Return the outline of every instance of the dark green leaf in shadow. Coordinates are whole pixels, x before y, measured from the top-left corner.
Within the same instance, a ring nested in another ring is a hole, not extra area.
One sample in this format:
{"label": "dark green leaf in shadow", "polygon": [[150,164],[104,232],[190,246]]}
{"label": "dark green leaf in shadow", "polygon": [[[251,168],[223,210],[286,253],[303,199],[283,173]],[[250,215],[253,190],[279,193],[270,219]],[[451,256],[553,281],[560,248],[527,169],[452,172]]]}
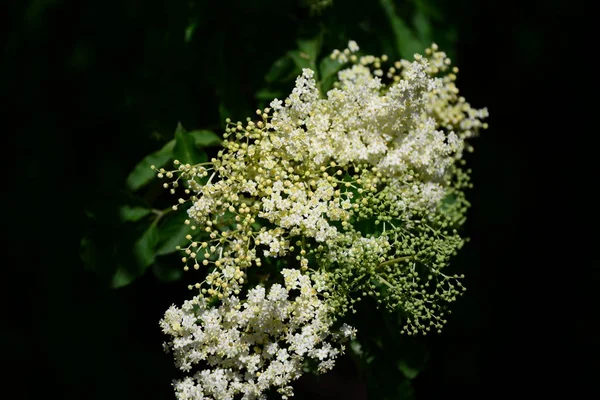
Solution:
{"label": "dark green leaf in shadow", "polygon": [[303,68],[307,68],[314,69],[309,56],[305,53],[301,51],[297,50],[292,50],[294,51],[289,51],[288,54],[293,61],[297,68],[298,72],[302,70]]}
{"label": "dark green leaf in shadow", "polygon": [[158,245],[155,254],[158,255],[163,255],[172,253],[176,251],[176,246],[183,246],[188,240],[184,237],[191,232],[190,227],[183,222],[188,218],[187,209],[180,208],[175,212],[173,212],[164,218],[164,221],[160,223],[158,228],[159,236]]}
{"label": "dark green leaf in shadow", "polygon": [[144,207],[123,205],[120,209],[120,214],[122,222],[133,222],[137,221],[151,213],[150,209]]}
{"label": "dark green leaf in shadow", "polygon": [[184,39],[185,42],[188,43],[192,40],[194,32],[195,32],[198,25],[197,21],[193,21],[186,27]]}
{"label": "dark green leaf in shadow", "polygon": [[[431,45],[433,41],[433,37],[431,24],[427,16],[421,11],[417,11],[413,18],[413,24],[415,27],[418,36],[421,43],[427,46]],[[425,49],[421,49],[420,52],[421,52]]]}
{"label": "dark green leaf in shadow", "polygon": [[128,176],[126,180],[126,185],[130,190],[135,191],[141,188],[155,178],[156,174],[150,167],[154,164],[156,168],[160,168],[167,164],[170,159],[172,159],[172,155],[175,145],[175,141],[172,140],[167,143],[159,150],[147,156],[135,166],[133,170]]}
{"label": "dark green leaf in shadow", "polygon": [[183,274],[183,268],[182,264],[177,262],[174,264],[156,260],[152,266],[152,271],[154,275],[159,281],[164,282],[173,282],[178,280],[182,278]]}
{"label": "dark green leaf in shadow", "polygon": [[409,379],[413,379],[419,374],[420,370],[411,366],[407,364],[406,360],[402,359],[401,359],[397,361],[397,367],[400,372],[407,378]]}
{"label": "dark green leaf in shadow", "polygon": [[339,70],[345,65],[337,60],[332,59],[329,57],[325,57],[327,58],[322,59],[319,65],[320,77],[321,79],[325,79],[336,75]]}
{"label": "dark green leaf in shadow", "polygon": [[426,0],[415,0],[414,2],[417,8],[417,12],[422,13],[431,19],[437,21],[441,21],[445,19],[444,13],[440,7],[442,4]]}
{"label": "dark green leaf in shadow", "polygon": [[115,289],[123,287],[128,285],[132,282],[137,278],[137,274],[133,273],[130,269],[123,267],[122,265],[118,265],[117,269],[111,280],[111,288]]}
{"label": "dark green leaf in shadow", "polygon": [[280,82],[288,80],[292,78],[297,75],[297,71],[295,67],[294,63],[291,58],[287,54],[275,61],[265,76],[265,80],[270,83],[276,82]]}
{"label": "dark green leaf in shadow", "polygon": [[193,138],[196,147],[200,148],[220,145],[222,141],[220,137],[212,131],[206,130],[196,130],[186,133]]}
{"label": "dark green leaf in shadow", "polygon": [[155,221],[153,222],[136,242],[133,247],[133,263],[125,265],[119,263],[115,274],[112,279],[111,288],[118,288],[127,285],[142,275],[150,265],[154,262],[155,256],[155,248],[158,242],[159,236]]}
{"label": "dark green leaf in shadow", "polygon": [[258,101],[259,100],[271,101],[276,98],[281,99],[285,96],[285,93],[281,92],[283,91],[266,89],[262,89],[255,93],[255,97]]}
{"label": "dark green leaf in shadow", "polygon": [[404,20],[397,15],[393,0],[380,0],[380,3],[391,26],[395,37],[397,50],[399,54],[399,56],[408,60],[412,60],[415,53],[422,53],[425,49],[425,47]]}
{"label": "dark green leaf in shadow", "polygon": [[184,130],[181,124],[178,124],[175,134],[175,146],[173,150],[173,157],[183,163],[188,163],[192,165],[202,162],[203,158],[205,159],[206,155],[197,148],[194,137]]}
{"label": "dark green leaf in shadow", "polygon": [[301,39],[297,40],[297,44],[300,52],[300,55],[308,59],[310,67],[314,70],[316,69],[316,62],[320,52],[321,51],[323,35],[319,33],[315,38],[309,39]]}
{"label": "dark green leaf in shadow", "polygon": [[321,90],[324,94],[333,87],[333,84],[336,80],[337,76],[337,72],[344,67],[344,64],[336,60],[333,60],[329,57],[325,57],[327,58],[322,59],[319,65],[319,74],[320,86]]}

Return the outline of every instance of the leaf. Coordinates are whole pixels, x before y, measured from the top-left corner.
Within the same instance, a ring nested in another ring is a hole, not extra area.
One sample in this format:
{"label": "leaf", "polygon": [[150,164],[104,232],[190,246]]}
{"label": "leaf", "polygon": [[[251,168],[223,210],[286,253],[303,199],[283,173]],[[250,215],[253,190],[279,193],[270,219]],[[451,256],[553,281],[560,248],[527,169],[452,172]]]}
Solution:
{"label": "leaf", "polygon": [[186,28],[184,38],[185,43],[189,43],[192,39],[194,32],[195,32],[198,25],[197,21],[192,21]]}
{"label": "leaf", "polygon": [[417,11],[413,18],[413,25],[414,25],[421,43],[423,44],[430,45],[433,41],[432,28],[429,20],[427,16],[421,11]]}
{"label": "leaf", "polygon": [[419,375],[420,371],[420,370],[415,368],[408,365],[405,360],[401,359],[397,361],[397,367],[400,372],[407,378],[409,379],[413,379]]}
{"label": "leaf", "polygon": [[203,154],[196,146],[194,137],[187,132],[185,130],[179,122],[175,132],[175,146],[173,150],[173,157],[184,164],[188,163],[193,165],[202,161]]}
{"label": "leaf", "polygon": [[158,246],[155,252],[156,255],[163,255],[172,253],[176,251],[176,246],[183,245],[188,241],[184,238],[190,231],[190,227],[183,222],[188,218],[187,210],[182,208],[175,212],[167,216],[164,221],[158,228],[159,234]]}
{"label": "leaf", "polygon": [[135,243],[133,248],[135,258],[138,262],[138,265],[145,268],[152,264],[154,260],[155,254],[155,248],[158,242],[159,238],[158,230],[155,222],[153,222],[139,239]]}
{"label": "leaf", "polygon": [[160,168],[167,164],[167,163],[172,157],[172,153],[175,146],[175,141],[172,140],[167,143],[159,150],[147,156],[135,166],[131,173],[128,176],[126,180],[126,184],[129,189],[133,191],[138,190],[155,178],[155,172],[150,168],[154,164],[156,168]]}
{"label": "leaf", "polygon": [[444,14],[439,7],[439,4],[425,0],[415,0],[415,4],[417,8],[417,12],[423,13],[425,15],[436,21],[443,21],[445,18]]}
{"label": "leaf", "polygon": [[309,68],[314,70],[314,67],[310,60],[310,56],[307,54],[298,50],[294,50],[288,52],[289,57],[291,58],[298,69],[301,70],[304,68]]}
{"label": "leaf", "polygon": [[324,95],[333,85],[336,79],[336,75],[339,70],[345,65],[336,60],[335,61],[328,57],[322,59],[319,65],[320,89]]}
{"label": "leaf", "polygon": [[276,60],[271,67],[265,76],[265,80],[270,83],[274,82],[278,82],[285,81],[294,77],[297,73],[293,62],[291,58],[286,53],[286,55]]}
{"label": "leaf", "polygon": [[333,76],[345,65],[337,60],[334,60],[329,57],[325,57],[327,58],[322,59],[319,66],[320,78],[323,80]]}
{"label": "leaf", "polygon": [[421,53],[425,48],[425,47],[406,23],[405,21],[396,14],[395,8],[392,0],[380,0],[381,5],[391,26],[395,36],[397,50],[400,57],[411,60],[415,53]]}
{"label": "leaf", "polygon": [[176,281],[182,278],[183,274],[183,270],[181,264],[177,263],[176,262],[176,266],[170,263],[163,263],[156,260],[152,267],[152,271],[154,275],[159,281],[164,282],[171,282]]}
{"label": "leaf", "polygon": [[143,207],[139,207],[135,206],[133,207],[126,205],[120,208],[120,212],[121,220],[125,222],[134,222],[139,220],[152,212],[150,209]]}
{"label": "leaf", "polygon": [[153,222],[136,242],[133,247],[133,264],[129,264],[124,265],[120,262],[111,282],[111,288],[119,288],[127,285],[142,275],[150,265],[154,262],[155,256],[155,247],[159,238],[156,224]]}
{"label": "leaf", "polygon": [[133,282],[136,278],[127,268],[123,268],[120,264],[112,278],[110,286],[114,289],[120,288],[125,286]]}
{"label": "leaf", "polygon": [[195,130],[187,133],[193,138],[196,147],[200,148],[220,145],[222,142],[221,138],[213,132],[208,130]]}
{"label": "leaf", "polygon": [[322,34],[318,34],[315,38],[309,39],[301,39],[297,40],[297,44],[299,49],[301,53],[307,56],[313,68],[313,70],[316,65],[316,61],[319,54],[321,50],[322,40]]}
{"label": "leaf", "polygon": [[262,89],[257,92],[256,91],[255,98],[258,100],[265,100],[270,101],[276,98],[281,98],[286,95],[281,91],[277,90],[264,89]]}

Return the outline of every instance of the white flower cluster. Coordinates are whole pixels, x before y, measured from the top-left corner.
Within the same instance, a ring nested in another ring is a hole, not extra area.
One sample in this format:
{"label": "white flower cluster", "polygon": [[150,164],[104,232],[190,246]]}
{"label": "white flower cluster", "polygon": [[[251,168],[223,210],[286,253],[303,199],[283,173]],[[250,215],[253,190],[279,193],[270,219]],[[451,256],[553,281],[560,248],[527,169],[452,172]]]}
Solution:
{"label": "white flower cluster", "polygon": [[165,347],[173,349],[177,366],[184,371],[190,371],[193,365],[202,364],[208,367],[190,377],[175,383],[176,394],[179,399],[204,399],[227,400],[241,393],[243,399],[265,399],[264,391],[276,387],[283,398],[293,395],[290,383],[302,374],[303,363],[308,359],[315,360],[319,372],[323,372],[332,368],[336,358],[344,348],[338,343],[345,337],[351,337],[355,333],[354,329],[346,325],[342,326],[339,333],[332,333],[331,309],[319,297],[319,292],[323,290],[323,285],[317,283],[323,279],[319,274],[313,274],[314,286],[308,276],[295,269],[283,269],[284,285],[274,283],[268,291],[261,285],[250,289],[245,300],[232,296],[224,299],[218,307],[211,307],[204,297],[195,297],[180,308],[172,306],[160,322],[163,332],[171,336],[171,342]]}
{"label": "white flower cluster", "polygon": [[412,184],[419,186],[420,195],[415,201],[433,206],[440,200],[444,178],[448,168],[455,160],[455,155],[463,146],[463,139],[455,133],[441,130],[434,117],[429,112],[433,93],[439,93],[444,84],[441,79],[432,77],[427,73],[429,64],[425,58],[406,64],[402,80],[385,90],[380,78],[373,75],[367,66],[358,64],[339,72],[339,88],[330,90],[324,99],[320,98],[312,70],[304,69],[291,96],[285,100],[285,108],[277,99],[270,104],[275,113],[268,126],[278,133],[263,141],[263,146],[272,146],[295,161],[320,166],[332,160],[340,166],[365,162],[378,168],[380,172],[391,179],[391,185],[400,191],[405,186],[401,180],[409,169],[419,172],[426,178]]}
{"label": "white flower cluster", "polygon": [[[458,93],[455,83],[457,68],[449,68],[450,60],[434,45],[412,62],[401,60],[384,69],[387,57],[357,56],[358,45],[351,41],[346,50],[333,52],[331,58],[352,64],[339,72],[335,87],[322,96],[311,69],[303,69],[291,94],[284,100],[275,99],[265,110],[257,110],[258,121],[228,122],[222,150],[209,162],[193,165],[177,163],[177,171],[159,171],[159,177],[174,178],[173,191],[183,180],[189,199],[179,199],[179,205],[189,201],[189,245],[183,248],[185,269],[203,270],[204,281],[187,286],[200,292],[180,308],[170,307],[160,325],[171,338],[166,348],[173,350],[178,367],[187,372],[197,365],[201,371],[175,384],[179,399],[232,399],[239,394],[244,399],[262,399],[271,387],[288,397],[292,395],[291,381],[299,377],[307,360],[312,360],[318,372],[330,369],[342,349],[341,338],[354,334],[354,329],[344,325],[338,334],[331,333],[335,320],[354,309],[354,303],[368,296],[393,311],[401,310],[407,316],[402,331],[411,334],[439,331],[446,321],[443,303],[452,302],[464,289],[458,276],[441,272],[465,242],[457,232],[468,206],[463,190],[470,184],[458,161],[470,147],[466,141],[486,126],[487,109],[474,109]],[[279,282],[273,270],[283,273],[284,287]],[[248,282],[261,282],[258,286],[247,288]]]}

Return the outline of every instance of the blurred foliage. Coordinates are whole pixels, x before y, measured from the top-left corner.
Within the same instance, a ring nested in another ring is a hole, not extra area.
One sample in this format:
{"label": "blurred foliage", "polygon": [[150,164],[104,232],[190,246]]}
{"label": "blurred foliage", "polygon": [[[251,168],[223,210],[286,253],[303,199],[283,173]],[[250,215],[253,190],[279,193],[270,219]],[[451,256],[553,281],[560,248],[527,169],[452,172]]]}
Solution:
{"label": "blurred foliage", "polygon": [[177,158],[180,162],[196,164],[207,160],[207,155],[204,149],[211,146],[218,146],[221,142],[221,138],[211,131],[201,130],[188,132],[179,124],[175,132],[175,138],[166,143],[162,148],[144,157],[133,169],[126,178],[125,184],[128,189],[115,199],[119,210],[118,219],[111,220],[109,215],[103,218],[102,214],[107,204],[106,202],[90,204],[85,213],[90,219],[90,232],[82,238],[81,253],[86,268],[95,272],[101,280],[109,282],[110,287],[117,288],[129,284],[141,276],[149,269],[159,281],[170,281],[180,279],[183,273],[177,257],[167,257],[176,252],[176,247],[185,243],[189,228],[183,223],[187,215],[185,206],[175,210],[168,208],[161,210],[154,208],[152,203],[156,203],[158,177],[152,168],[161,169]]}

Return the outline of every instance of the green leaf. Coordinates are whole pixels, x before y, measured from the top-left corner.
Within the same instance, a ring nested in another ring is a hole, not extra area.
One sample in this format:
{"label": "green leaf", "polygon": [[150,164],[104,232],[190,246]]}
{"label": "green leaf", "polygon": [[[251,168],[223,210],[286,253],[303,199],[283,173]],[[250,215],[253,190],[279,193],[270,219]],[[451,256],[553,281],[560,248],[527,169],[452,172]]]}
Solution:
{"label": "green leaf", "polygon": [[300,70],[304,68],[309,68],[314,70],[314,67],[312,63],[309,55],[301,51],[297,50],[293,50],[288,52],[289,57],[291,58],[298,69]]}
{"label": "green leaf", "polygon": [[297,44],[301,54],[307,57],[313,69],[315,69],[316,63],[317,58],[321,50],[322,42],[322,34],[318,34],[315,38],[309,39],[301,39],[297,40]]}
{"label": "green leaf", "polygon": [[154,275],[159,281],[164,282],[171,282],[176,281],[182,278],[183,274],[183,268],[181,264],[177,263],[174,265],[171,263],[163,263],[156,260],[152,267],[152,271]]}
{"label": "green leaf", "polygon": [[134,222],[139,220],[152,212],[149,208],[135,206],[133,207],[126,205],[120,208],[120,212],[121,220],[125,222]]}
{"label": "green leaf", "polygon": [[380,3],[393,30],[396,41],[396,46],[400,57],[410,60],[412,59],[415,53],[421,53],[424,51],[425,47],[406,23],[403,19],[398,16],[396,12],[393,0],[380,0]]}
{"label": "green leaf", "polygon": [[164,222],[161,223],[158,228],[159,233],[159,237],[157,249],[155,253],[157,255],[163,255],[172,253],[176,251],[176,246],[184,245],[187,241],[184,237],[191,232],[188,225],[185,225],[184,221],[188,218],[187,210],[182,208],[181,208],[165,217]]}
{"label": "green leaf", "polygon": [[196,29],[198,24],[197,21],[193,21],[186,27],[184,39],[185,42],[188,43],[192,40],[193,35]]}
{"label": "green leaf", "polygon": [[196,147],[200,148],[220,145],[222,142],[221,138],[213,132],[208,130],[196,130],[186,133],[193,138]]}
{"label": "green leaf", "polygon": [[323,94],[330,90],[337,77],[336,75],[339,70],[345,65],[336,60],[327,57],[322,59],[319,65],[320,88]]}
{"label": "green leaf", "polygon": [[325,57],[327,58],[322,59],[319,66],[320,76],[322,80],[323,80],[335,75],[345,64],[339,62],[338,60],[334,60],[329,57]]}
{"label": "green leaf", "polygon": [[133,261],[135,265],[126,264],[128,265],[119,264],[111,282],[111,288],[119,288],[129,284],[142,275],[150,265],[154,262],[155,256],[155,247],[159,238],[156,223],[153,222],[136,242],[133,247]]}
{"label": "green leaf", "polygon": [[397,361],[397,367],[400,372],[407,378],[409,379],[413,379],[419,375],[420,371],[420,370],[415,368],[408,365],[405,360],[401,359]]}
{"label": "green leaf", "polygon": [[[423,12],[417,11],[413,18],[413,25],[414,25],[421,43],[423,44],[430,45],[433,40],[432,27],[428,18]],[[423,52],[423,49],[419,50]]]}
{"label": "green leaf", "polygon": [[139,239],[135,242],[133,251],[135,258],[138,262],[138,265],[143,268],[146,268],[154,262],[155,252],[155,248],[158,242],[159,238],[158,230],[155,222],[153,222]]}
{"label": "green leaf", "polygon": [[440,8],[438,8],[440,5],[430,1],[426,0],[415,0],[415,4],[417,8],[417,12],[423,13],[425,15],[436,21],[443,21],[445,18],[444,14]]}
{"label": "green leaf", "polygon": [[262,89],[257,92],[256,91],[255,98],[258,100],[263,100],[270,101],[276,98],[280,99],[286,95],[281,91],[278,90]]}
{"label": "green leaf", "polygon": [[119,265],[115,273],[112,278],[111,283],[111,288],[115,289],[123,287],[129,284],[134,281],[138,277],[133,274],[126,268],[120,265]]}
{"label": "green leaf", "polygon": [[147,156],[135,166],[131,173],[128,176],[126,180],[126,184],[129,189],[133,191],[138,190],[155,178],[156,174],[150,167],[154,164],[156,168],[160,168],[167,164],[167,163],[172,157],[172,153],[175,146],[175,141],[172,140],[167,143],[159,150]]}
{"label": "green leaf", "polygon": [[194,137],[187,132],[185,130],[180,123],[179,123],[176,129],[175,136],[175,146],[173,150],[173,157],[181,162],[185,164],[188,163],[193,165],[201,162],[204,154],[197,149]]}
{"label": "green leaf", "polygon": [[292,78],[297,75],[297,71],[291,58],[286,54],[286,55],[276,60],[271,67],[265,76],[265,80],[270,83],[275,82],[280,82],[288,80]]}

